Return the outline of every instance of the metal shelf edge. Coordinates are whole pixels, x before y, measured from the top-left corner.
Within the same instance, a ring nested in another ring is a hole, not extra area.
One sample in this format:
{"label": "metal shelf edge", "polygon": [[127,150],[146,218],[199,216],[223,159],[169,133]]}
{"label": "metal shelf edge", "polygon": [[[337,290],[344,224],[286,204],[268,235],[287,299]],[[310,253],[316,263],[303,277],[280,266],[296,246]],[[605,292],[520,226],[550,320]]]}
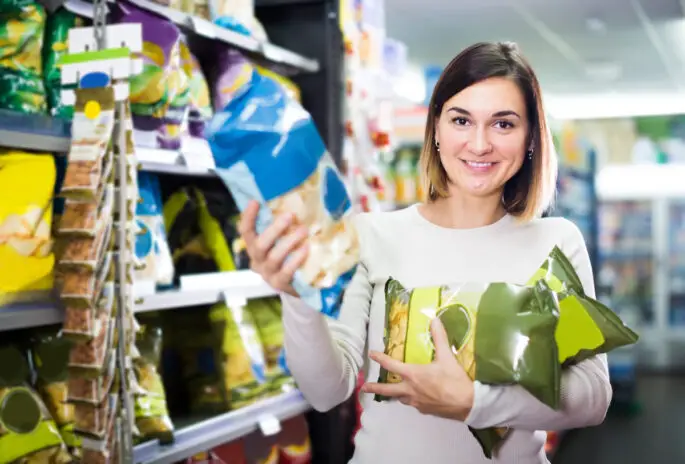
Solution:
{"label": "metal shelf edge", "polygon": [[3,306],[0,306],[0,332],[56,324],[61,323],[63,319],[63,314],[61,309],[55,304],[48,301],[38,303],[20,303]]}
{"label": "metal shelf edge", "polygon": [[304,57],[296,53],[270,43],[263,43],[252,37],[243,35],[229,29],[223,28],[210,22],[186,13],[156,4],[149,0],[130,0],[134,5],[160,15],[180,26],[191,30],[196,34],[212,40],[218,40],[245,51],[260,54],[269,61],[288,65],[306,72],[315,72],[319,70],[319,64],[316,60]]}
{"label": "metal shelf edge", "polygon": [[170,464],[223,444],[236,440],[258,430],[260,417],[267,415],[275,417],[281,421],[295,417],[311,409],[299,391],[295,390],[275,397],[266,399],[252,405],[230,412],[221,415],[176,431],[174,435],[176,441],[170,445],[162,445],[157,442],[150,442],[134,447],[134,462],[138,464]]}

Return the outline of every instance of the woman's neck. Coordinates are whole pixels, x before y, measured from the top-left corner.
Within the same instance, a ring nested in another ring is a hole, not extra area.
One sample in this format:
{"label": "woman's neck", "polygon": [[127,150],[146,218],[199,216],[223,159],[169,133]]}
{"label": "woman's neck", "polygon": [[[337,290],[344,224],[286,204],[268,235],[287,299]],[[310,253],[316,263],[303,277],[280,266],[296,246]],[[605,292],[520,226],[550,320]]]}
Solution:
{"label": "woman's neck", "polygon": [[439,226],[448,228],[461,229],[466,229],[482,227],[493,224],[506,215],[506,211],[498,197],[488,198],[479,198],[467,197],[460,195],[452,195],[447,198],[442,198],[430,203],[420,205],[420,210],[423,216],[428,220]]}

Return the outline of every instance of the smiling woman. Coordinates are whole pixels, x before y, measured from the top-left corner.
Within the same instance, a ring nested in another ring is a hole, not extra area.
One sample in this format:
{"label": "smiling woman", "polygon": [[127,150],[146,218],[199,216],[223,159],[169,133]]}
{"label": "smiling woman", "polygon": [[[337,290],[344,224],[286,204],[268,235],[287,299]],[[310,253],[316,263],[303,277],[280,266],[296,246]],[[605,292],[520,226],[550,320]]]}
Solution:
{"label": "smiling woman", "polygon": [[[258,204],[247,208],[240,227],[254,269],[282,293],[286,361],[302,393],[316,410],[330,410],[354,393],[358,374],[365,371],[362,425],[355,438],[354,464],[413,464],[420,462],[435,464],[548,463],[544,453],[545,431],[597,425],[604,419],[612,394],[609,382],[605,355],[598,355],[565,369],[561,380],[559,409],[553,410],[518,385],[495,385],[473,382],[451,350],[442,322],[435,318],[430,327],[436,357],[430,364],[410,364],[383,354],[386,336],[395,340],[389,352],[406,347],[405,340],[386,330],[385,288],[391,277],[411,288],[494,282],[524,285],[556,245],[572,264],[588,297],[594,297],[592,270],[583,238],[576,226],[563,218],[539,218],[552,199],[556,175],[556,159],[544,115],[538,82],[530,66],[513,44],[481,43],[464,50],[447,66],[435,88],[430,105],[422,158],[423,174],[428,194],[427,202],[394,212],[365,214],[355,217],[360,247],[360,263],[345,293],[337,321],[326,317],[305,303],[290,285],[295,268],[304,261],[309,243],[288,231],[293,218],[281,216],[259,237],[254,230]],[[510,429],[491,461],[487,459],[470,429]],[[388,312],[400,332],[408,322],[408,300]],[[376,383],[382,370],[395,383]],[[372,401],[374,395],[390,399],[382,403]]]}

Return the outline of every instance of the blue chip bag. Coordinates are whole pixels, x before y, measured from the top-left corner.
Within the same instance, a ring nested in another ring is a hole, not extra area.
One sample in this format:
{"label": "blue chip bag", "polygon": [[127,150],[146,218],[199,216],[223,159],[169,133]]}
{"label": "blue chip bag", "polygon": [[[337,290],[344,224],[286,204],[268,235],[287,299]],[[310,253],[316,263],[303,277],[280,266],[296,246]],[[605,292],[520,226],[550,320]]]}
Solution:
{"label": "blue chip bag", "polygon": [[240,209],[244,210],[250,200],[258,200],[261,205],[256,227],[259,234],[280,214],[292,213],[295,218],[293,229],[303,225],[309,228],[309,255],[306,262],[296,273],[293,283],[295,289],[310,306],[332,317],[337,317],[342,293],[352,277],[359,258],[359,242],[351,220],[352,204],[345,185],[310,116],[275,80],[253,71],[248,84],[241,87],[220,112],[216,113],[207,128],[207,135],[214,157],[218,174],[230,191]]}

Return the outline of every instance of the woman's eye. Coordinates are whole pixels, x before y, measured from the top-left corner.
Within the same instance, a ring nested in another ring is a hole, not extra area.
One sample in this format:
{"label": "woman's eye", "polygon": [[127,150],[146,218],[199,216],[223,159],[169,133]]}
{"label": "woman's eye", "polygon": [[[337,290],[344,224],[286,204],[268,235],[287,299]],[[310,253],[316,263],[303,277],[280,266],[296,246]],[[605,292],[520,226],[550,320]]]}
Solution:
{"label": "woman's eye", "polygon": [[465,118],[458,117],[458,118],[453,119],[453,122],[457,125],[463,126],[464,125],[468,124],[468,120]]}
{"label": "woman's eye", "polygon": [[497,121],[495,124],[495,126],[499,129],[509,129],[513,127],[513,125],[511,122],[507,121]]}

